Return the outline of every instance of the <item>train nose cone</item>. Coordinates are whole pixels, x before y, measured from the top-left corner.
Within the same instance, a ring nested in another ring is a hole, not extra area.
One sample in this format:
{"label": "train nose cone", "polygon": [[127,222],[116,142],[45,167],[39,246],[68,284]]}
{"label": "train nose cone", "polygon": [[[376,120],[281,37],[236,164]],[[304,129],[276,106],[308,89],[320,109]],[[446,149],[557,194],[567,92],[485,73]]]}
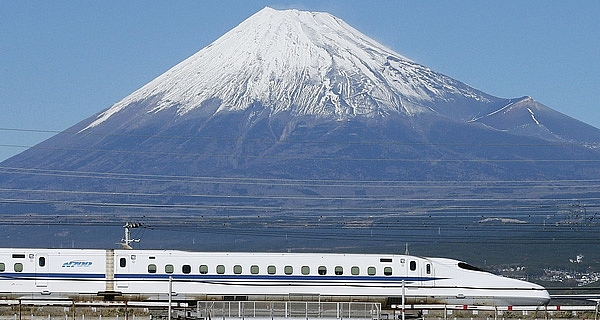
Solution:
{"label": "train nose cone", "polygon": [[510,296],[506,296],[501,298],[496,299],[495,304],[503,306],[538,306],[545,305],[551,300],[549,293],[545,290],[531,290],[526,292],[521,291]]}
{"label": "train nose cone", "polygon": [[546,305],[551,299],[550,295],[546,289],[540,286],[542,291],[541,290],[540,297],[540,304]]}
{"label": "train nose cone", "polygon": [[551,298],[549,294],[546,290],[542,290],[544,291],[540,291],[538,295],[534,297],[535,296],[531,296],[524,298],[529,300],[528,306],[529,305],[547,305]]}
{"label": "train nose cone", "polygon": [[503,278],[504,283],[506,286],[505,288],[509,290],[502,300],[505,300],[501,303],[508,305],[517,306],[538,306],[547,304],[551,298],[549,293],[543,286],[533,283],[521,280],[505,278]]}
{"label": "train nose cone", "polygon": [[537,306],[542,305],[546,305],[550,301],[551,297],[547,290],[542,286],[532,283],[528,283],[529,287],[528,290],[521,290],[521,293],[519,297],[515,297],[515,299],[511,299],[511,305],[535,305]]}
{"label": "train nose cone", "polygon": [[532,287],[532,291],[536,292],[536,297],[538,301],[538,305],[547,304],[550,300],[551,299],[550,295],[546,289],[542,286],[534,283],[530,283]]}

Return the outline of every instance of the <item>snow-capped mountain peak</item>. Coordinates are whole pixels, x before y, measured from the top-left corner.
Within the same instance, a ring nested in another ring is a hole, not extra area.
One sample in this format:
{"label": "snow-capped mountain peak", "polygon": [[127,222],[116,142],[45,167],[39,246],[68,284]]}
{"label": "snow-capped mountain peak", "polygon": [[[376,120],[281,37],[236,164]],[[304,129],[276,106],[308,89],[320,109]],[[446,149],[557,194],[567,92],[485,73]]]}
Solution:
{"label": "snow-capped mountain peak", "polygon": [[275,10],[267,7],[252,16],[203,49],[177,65],[103,112],[85,128],[95,127],[131,104],[151,98],[154,102],[146,108],[150,114],[174,107],[180,115],[199,107],[204,101],[215,100],[221,102],[217,112],[243,110],[257,103],[270,109],[271,114],[286,111],[296,114],[341,119],[358,116],[375,117],[396,113],[409,115],[427,112],[438,112],[432,109],[435,103],[466,98],[488,103],[492,97],[445,76],[437,73],[396,53],[366,36],[339,19],[327,13],[292,10]]}

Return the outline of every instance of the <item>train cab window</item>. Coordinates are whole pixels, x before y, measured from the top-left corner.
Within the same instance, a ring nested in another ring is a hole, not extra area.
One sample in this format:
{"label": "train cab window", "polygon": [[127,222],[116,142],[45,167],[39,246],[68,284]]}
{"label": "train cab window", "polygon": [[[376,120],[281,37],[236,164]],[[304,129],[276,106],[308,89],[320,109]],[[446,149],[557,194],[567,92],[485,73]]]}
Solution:
{"label": "train cab window", "polygon": [[22,272],[23,270],[23,264],[21,263],[15,263],[14,266],[14,271],[17,272]]}
{"label": "train cab window", "polygon": [[304,275],[309,275],[310,273],[310,267],[308,266],[302,266],[301,269],[301,273]]}
{"label": "train cab window", "polygon": [[199,268],[199,273],[202,274],[207,274],[208,272],[208,266],[206,265],[200,265]]}
{"label": "train cab window", "polygon": [[269,265],[267,268],[267,273],[271,275],[275,274],[276,272],[276,267],[273,265]]}
{"label": "train cab window", "polygon": [[45,267],[46,263],[46,261],[45,257],[39,257],[38,262],[39,267]]}
{"label": "train cab window", "polygon": [[225,266],[223,265],[217,265],[216,270],[217,274],[224,274],[225,272]]}
{"label": "train cab window", "polygon": [[393,275],[392,274],[392,267],[388,267],[390,266],[384,268],[384,275],[389,276]]}
{"label": "train cab window", "polygon": [[119,265],[121,268],[125,268],[126,266],[126,258],[122,257],[122,259],[121,257],[119,261]]}
{"label": "train cab window", "polygon": [[187,274],[191,273],[191,266],[189,265],[182,265],[182,273]]}
{"label": "train cab window", "polygon": [[336,266],[334,270],[335,275],[343,275],[343,267],[341,266]]}
{"label": "train cab window", "polygon": [[373,276],[376,275],[376,268],[372,266],[371,266],[367,268],[367,273],[369,276]]}
{"label": "train cab window", "polygon": [[259,266],[257,265],[252,265],[250,268],[251,275],[252,274],[258,274],[259,272]]}
{"label": "train cab window", "polygon": [[416,271],[417,265],[416,261],[410,261],[409,265],[410,271]]}
{"label": "train cab window", "polygon": [[174,272],[174,266],[170,264],[166,264],[168,265],[165,265],[165,273],[166,273],[170,274]]}
{"label": "train cab window", "polygon": [[287,275],[291,275],[293,272],[293,267],[291,266],[285,266],[284,269],[284,273]]}
{"label": "train cab window", "polygon": [[351,269],[351,274],[354,275],[358,275],[360,274],[360,270],[358,266],[353,266]]}
{"label": "train cab window", "polygon": [[5,270],[5,265],[2,261],[2,263],[0,263],[0,272],[4,272]]}
{"label": "train cab window", "polygon": [[426,274],[431,274],[431,264],[426,264]]}
{"label": "train cab window", "polygon": [[156,273],[157,271],[157,266],[154,264],[149,264],[148,267],[148,273]]}
{"label": "train cab window", "polygon": [[234,274],[241,274],[242,272],[242,266],[240,265],[234,265],[233,270]]}
{"label": "train cab window", "polygon": [[474,266],[468,264],[463,262],[459,262],[458,265],[459,268],[467,270],[483,272],[487,272],[487,271]]}
{"label": "train cab window", "polygon": [[327,270],[326,266],[319,266],[318,269],[318,274],[321,275],[325,275],[327,274]]}

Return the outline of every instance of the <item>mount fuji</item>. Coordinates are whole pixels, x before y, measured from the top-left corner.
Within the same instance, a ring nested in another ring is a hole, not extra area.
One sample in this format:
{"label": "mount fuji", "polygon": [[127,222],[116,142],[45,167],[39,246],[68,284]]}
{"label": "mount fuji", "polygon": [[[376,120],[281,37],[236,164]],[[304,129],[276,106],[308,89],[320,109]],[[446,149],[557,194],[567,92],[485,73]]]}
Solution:
{"label": "mount fuji", "polygon": [[[334,212],[351,201],[353,211],[371,212],[423,207],[419,199],[446,197],[454,182],[569,180],[600,178],[600,130],[549,108],[528,97],[500,98],[487,94],[415,62],[374,41],[336,17],[326,13],[264,8],[207,46],[104,111],[3,162],[0,167],[1,207],[4,212],[44,214],[114,214],[121,217],[168,211],[196,215],[221,214],[225,211],[296,213],[309,211]],[[443,182],[446,187],[415,193],[414,197],[390,202],[385,196],[395,196],[412,182]],[[393,183],[389,190],[368,187],[369,183]]]}
{"label": "mount fuji", "polygon": [[[591,128],[579,135],[559,130],[554,123],[550,129],[536,119],[562,117],[527,97],[516,99],[500,99],[484,93],[453,79],[433,71],[394,52],[362,34],[341,20],[328,14],[293,10],[281,11],[265,8],[248,19],[210,45],[174,67],[100,114],[80,132],[95,128],[120,112],[132,112],[124,109],[138,109],[134,123],[143,118],[151,118],[170,111],[178,115],[174,119],[184,118],[189,113],[201,113],[211,117],[221,114],[250,111],[252,118],[262,114],[271,118],[284,114],[292,117],[309,116],[321,120],[382,119],[393,115],[408,116],[428,115],[443,116],[456,121],[480,123],[502,131],[536,136],[554,140],[598,141],[598,133]],[[126,123],[130,127],[137,127],[132,123]]]}
{"label": "mount fuji", "polygon": [[[115,114],[140,101],[153,101],[144,108],[145,114],[155,114],[173,108],[181,117],[209,102],[212,106],[211,114],[244,111],[258,104],[271,115],[286,113],[296,116],[313,116],[326,119],[345,120],[357,117],[378,118],[393,114],[413,115],[425,113],[437,113],[436,104],[449,104],[470,100],[486,104],[504,103],[492,97],[432,71],[401,56],[368,38],[340,20],[328,14],[296,11],[281,11],[265,8],[211,44],[105,111],[83,130],[92,128],[101,124]],[[479,115],[492,109],[475,111],[457,110],[453,112]]]}

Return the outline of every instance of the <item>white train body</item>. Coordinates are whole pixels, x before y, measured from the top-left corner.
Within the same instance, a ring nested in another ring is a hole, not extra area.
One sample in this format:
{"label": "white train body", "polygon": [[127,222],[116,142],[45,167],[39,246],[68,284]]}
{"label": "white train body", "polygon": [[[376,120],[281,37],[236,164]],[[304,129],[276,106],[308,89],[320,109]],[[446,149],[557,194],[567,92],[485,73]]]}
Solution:
{"label": "white train body", "polygon": [[193,252],[168,250],[27,249],[0,249],[0,299],[76,299],[81,300],[110,299],[168,301],[170,287],[172,300],[205,301],[215,300],[328,301],[353,301],[380,302],[384,305],[401,304],[403,296],[406,304],[451,304],[504,306],[519,305],[539,305],[547,303],[551,297],[544,288],[532,283],[498,276],[479,270],[456,260],[437,258],[426,258],[404,255],[372,254],[288,253],[243,253]]}

